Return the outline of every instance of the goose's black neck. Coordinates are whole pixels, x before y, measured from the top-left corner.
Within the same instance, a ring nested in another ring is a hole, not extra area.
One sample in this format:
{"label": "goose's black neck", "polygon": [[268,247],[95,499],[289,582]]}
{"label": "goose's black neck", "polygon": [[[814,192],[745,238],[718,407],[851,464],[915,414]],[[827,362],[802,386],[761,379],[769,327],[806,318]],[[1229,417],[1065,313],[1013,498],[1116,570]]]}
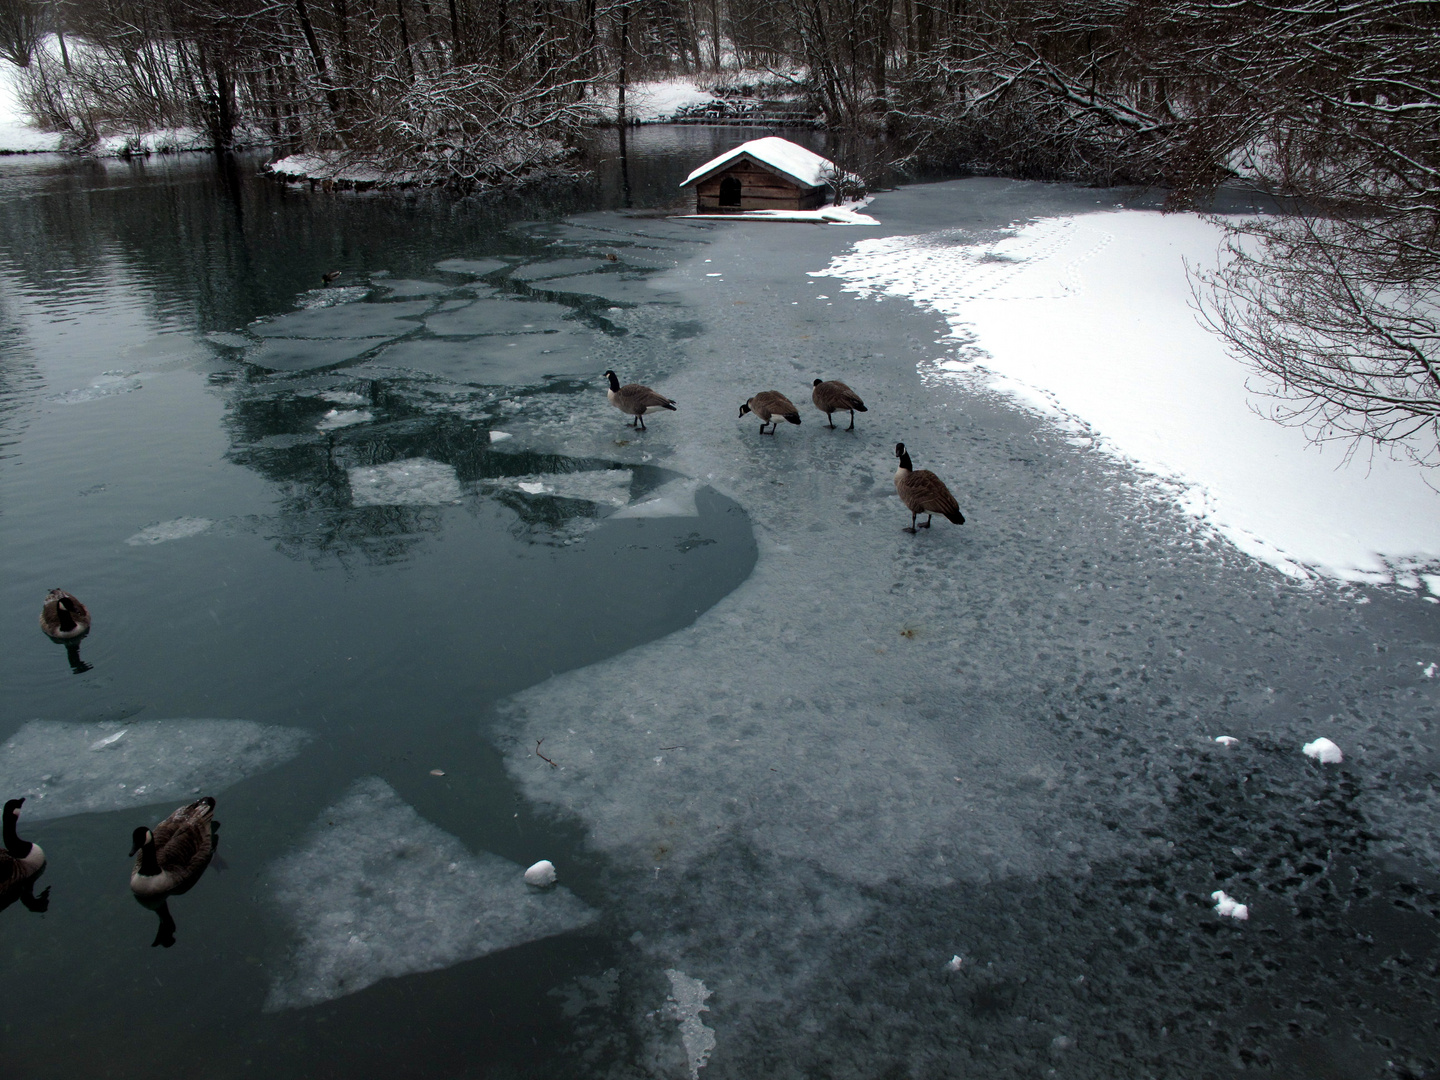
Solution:
{"label": "goose's black neck", "polygon": [[913,471],[913,465],[908,451],[904,451],[899,458],[899,468],[908,471]]}
{"label": "goose's black neck", "polygon": [[155,843],[153,837],[142,846],[140,859],[139,872],[141,876],[157,876],[160,872]]}
{"label": "goose's black neck", "polygon": [[59,623],[59,627],[62,632],[69,632],[74,630],[78,625],[77,621],[73,618],[67,602],[68,601],[62,600],[57,603],[57,611]]}
{"label": "goose's black neck", "polygon": [[609,386],[612,391],[618,391],[620,388],[620,384],[618,378],[613,371],[608,373]]}
{"label": "goose's black neck", "polygon": [[21,840],[18,836],[16,826],[17,814],[5,813],[3,827],[3,840],[5,848],[8,854],[17,859],[24,858],[29,855],[33,846],[31,842]]}

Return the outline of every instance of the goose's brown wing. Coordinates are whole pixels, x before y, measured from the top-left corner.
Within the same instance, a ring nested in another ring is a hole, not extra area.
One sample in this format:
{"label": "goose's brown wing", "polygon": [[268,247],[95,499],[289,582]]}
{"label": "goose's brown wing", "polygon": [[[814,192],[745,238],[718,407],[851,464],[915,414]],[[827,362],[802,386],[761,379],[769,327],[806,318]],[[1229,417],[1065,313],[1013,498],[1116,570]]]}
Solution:
{"label": "goose's brown wing", "polygon": [[958,503],[945,484],[936,474],[928,470],[917,470],[912,472],[904,487],[906,507],[917,513],[941,514],[953,521],[960,515]]}
{"label": "goose's brown wing", "polygon": [[763,391],[758,393],[752,398],[751,405],[752,410],[758,413],[766,413],[783,417],[798,416],[798,409],[787,397],[776,391]]}
{"label": "goose's brown wing", "polygon": [[155,840],[157,860],[162,872],[168,872],[183,881],[199,874],[209,863],[214,847],[211,823],[215,801],[208,797],[177,810],[154,828],[153,833]]}
{"label": "goose's brown wing", "polygon": [[812,392],[812,399],[818,408],[824,411],[848,410],[867,411],[861,398],[847,385],[837,380],[819,383]]}
{"label": "goose's brown wing", "polygon": [[615,393],[629,406],[640,408],[658,408],[675,409],[675,402],[642,384],[628,384],[623,386]]}

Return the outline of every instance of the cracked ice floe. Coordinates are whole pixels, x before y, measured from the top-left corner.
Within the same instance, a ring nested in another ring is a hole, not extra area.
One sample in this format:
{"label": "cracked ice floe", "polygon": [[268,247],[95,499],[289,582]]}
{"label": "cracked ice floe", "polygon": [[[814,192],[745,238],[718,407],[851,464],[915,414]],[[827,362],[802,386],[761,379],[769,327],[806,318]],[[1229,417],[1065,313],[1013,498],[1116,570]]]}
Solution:
{"label": "cracked ice floe", "polygon": [[386,978],[437,970],[501,950],[584,927],[596,913],[562,886],[539,891],[526,886],[521,866],[488,852],[472,854],[459,840],[420,816],[379,777],[358,779],[339,802],[320,814],[302,845],[270,866],[276,898],[297,939],[283,970],[276,975],[265,1006],[269,1010],[304,1007],[353,993]]}
{"label": "cracked ice floe", "polygon": [[679,1022],[682,1042],[686,1052],[691,1080],[698,1080],[699,1070],[705,1066],[716,1045],[715,1032],[700,1021],[700,1013],[710,1010],[705,1003],[712,994],[700,980],[692,978],[675,969],[666,969],[665,973],[669,979],[672,987],[668,1002],[670,1016]]}
{"label": "cracked ice floe", "polygon": [[626,469],[592,470],[567,473],[550,473],[507,478],[506,482],[528,494],[574,499],[615,507],[624,507],[628,501],[632,477],[631,471]]}
{"label": "cracked ice floe", "polygon": [[166,800],[190,800],[196,791],[214,795],[247,777],[292,759],[312,736],[302,730],[239,720],[199,719],[167,719],[118,725],[35,721],[26,724],[0,748],[0,790],[27,796],[25,811],[31,820],[149,805]]}
{"label": "cracked ice floe", "polygon": [[1248,906],[1237,902],[1223,891],[1217,890],[1211,894],[1211,899],[1215,901],[1214,908],[1219,916],[1232,918],[1238,920],[1248,920]]}
{"label": "cracked ice floe", "polygon": [[353,506],[416,505],[440,505],[459,502],[463,495],[454,466],[424,458],[410,458],[376,466],[358,467],[348,470]]}
{"label": "cracked ice floe", "polygon": [[1323,764],[1340,764],[1343,760],[1343,755],[1339,747],[1328,738],[1322,737],[1304,745],[1302,749],[1305,755]]}
{"label": "cracked ice floe", "polygon": [[192,537],[207,531],[215,524],[212,519],[187,516],[151,525],[134,534],[126,540],[126,544],[132,546],[143,546]]}
{"label": "cracked ice floe", "polygon": [[699,486],[699,480],[679,479],[666,484],[645,496],[621,508],[611,517],[618,518],[651,518],[698,517],[699,513],[695,499],[695,493]]}

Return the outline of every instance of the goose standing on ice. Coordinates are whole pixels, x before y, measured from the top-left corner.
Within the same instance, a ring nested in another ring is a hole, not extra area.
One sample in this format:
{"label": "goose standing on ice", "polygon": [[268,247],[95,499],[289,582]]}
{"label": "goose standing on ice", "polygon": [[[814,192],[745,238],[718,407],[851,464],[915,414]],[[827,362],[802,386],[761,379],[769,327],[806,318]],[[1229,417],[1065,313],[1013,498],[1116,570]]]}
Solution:
{"label": "goose standing on ice", "polygon": [[324,287],[328,287],[343,274],[341,270],[332,270],[322,274],[322,283]]}
{"label": "goose standing on ice", "polygon": [[964,524],[965,520],[959,509],[957,501],[942,480],[930,470],[914,470],[904,443],[897,443],[894,450],[899,462],[894,478],[895,489],[904,504],[912,513],[912,525],[903,531],[913,534],[917,533],[916,518],[921,511],[927,514],[927,521],[918,527],[930,527],[932,514],[939,513],[955,524]]}
{"label": "goose standing on ice", "polygon": [[828,426],[834,430],[833,411],[848,410],[850,414],[850,423],[846,430],[854,430],[854,413],[868,411],[860,397],[846,384],[838,380],[824,381],[817,378],[813,382],[812,400],[816,407],[827,415]]}
{"label": "goose standing on ice", "polygon": [[3,807],[3,836],[4,850],[0,852],[0,911],[18,899],[28,909],[35,912],[45,912],[48,907],[49,886],[37,898],[33,891],[34,882],[46,866],[46,857],[39,845],[20,839],[17,832],[17,822],[25,798],[8,800]]}
{"label": "goose standing on ice", "polygon": [[608,369],[603,375],[608,379],[607,400],[625,414],[635,418],[628,426],[636,427],[640,430],[646,430],[646,426],[643,418],[647,410],[658,408],[676,412],[676,403],[645,385],[633,383],[622,386],[614,372]]}
{"label": "goose standing on ice", "polygon": [[208,796],[177,809],[152,830],[142,826],[134,829],[131,856],[139,854],[131,874],[130,887],[137,900],[144,906],[156,911],[160,919],[160,927],[152,946],[159,945],[168,948],[175,943],[174,933],[176,926],[169,912],[167,901],[170,896],[184,894],[196,884],[213,858],[218,842],[219,823],[212,820],[216,799]]}
{"label": "goose standing on ice", "polygon": [[738,418],[752,412],[761,420],[760,433],[765,433],[766,424],[770,425],[770,433],[774,435],[779,417],[792,424],[799,425],[801,421],[797,407],[782,394],[776,391],[763,391],[756,394],[740,406]]}

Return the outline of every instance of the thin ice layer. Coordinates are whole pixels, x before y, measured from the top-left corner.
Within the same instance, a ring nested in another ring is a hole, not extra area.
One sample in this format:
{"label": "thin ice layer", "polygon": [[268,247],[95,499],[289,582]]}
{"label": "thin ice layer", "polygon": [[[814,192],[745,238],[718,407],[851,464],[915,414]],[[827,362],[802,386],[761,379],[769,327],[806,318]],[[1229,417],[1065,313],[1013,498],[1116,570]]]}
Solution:
{"label": "thin ice layer", "polygon": [[197,793],[215,795],[243,779],[292,759],[312,737],[302,730],[239,720],[199,719],[172,719],[135,722],[86,724],[35,720],[25,725],[0,748],[0,791],[26,796],[25,815],[32,820],[145,806],[164,801],[192,799]]}
{"label": "thin ice layer", "polygon": [[576,499],[614,507],[624,507],[628,501],[633,474],[628,468],[607,470],[590,470],[566,473],[549,473],[506,478],[503,484],[531,495],[549,495],[562,498]]}
{"label": "thin ice layer", "polygon": [[356,992],[383,979],[438,969],[585,926],[596,914],[563,886],[538,891],[525,885],[524,868],[489,852],[471,853],[460,841],[420,816],[381,779],[372,776],[356,781],[343,799],[319,815],[301,847],[272,864],[268,877],[274,886],[274,898],[294,932],[296,944],[273,979],[267,1010],[305,1007]]}
{"label": "thin ice layer", "polygon": [[454,466],[424,458],[410,458],[375,466],[353,468],[348,471],[353,506],[441,505],[458,502],[463,496]]}
{"label": "thin ice layer", "polygon": [[483,335],[511,334],[560,328],[560,320],[571,313],[572,309],[556,303],[510,299],[480,299],[461,307],[429,316],[425,325],[430,332],[439,336],[464,337]]}
{"label": "thin ice layer", "polygon": [[209,530],[215,523],[209,518],[187,516],[154,524],[139,531],[126,540],[128,546],[144,546],[193,537]]}
{"label": "thin ice layer", "polygon": [[526,331],[509,336],[498,335],[465,341],[457,341],[434,338],[407,339],[387,349],[375,359],[381,364],[425,372],[458,382],[486,385],[526,385],[540,383],[548,376],[581,374],[594,371],[593,354],[597,336],[582,332],[547,333]]}

